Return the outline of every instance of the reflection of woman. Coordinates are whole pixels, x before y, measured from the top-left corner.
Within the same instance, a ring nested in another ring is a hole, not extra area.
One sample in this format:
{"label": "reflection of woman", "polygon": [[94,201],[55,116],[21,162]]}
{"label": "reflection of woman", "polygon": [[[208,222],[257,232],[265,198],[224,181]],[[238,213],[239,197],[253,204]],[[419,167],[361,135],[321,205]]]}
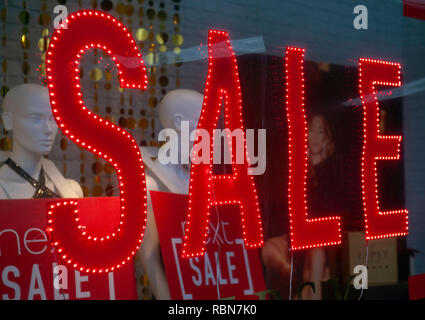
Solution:
{"label": "reflection of woman", "polygon": [[[324,115],[313,115],[309,121],[308,134],[308,149],[309,171],[307,179],[308,190],[307,195],[310,218],[315,218],[332,215],[340,215],[345,201],[344,188],[342,184],[344,163],[341,158],[334,154],[335,147],[330,129]],[[303,299],[322,299],[321,282],[329,277],[329,249],[317,248],[294,253],[294,277],[293,281],[295,290],[304,282],[315,282],[315,294],[308,285],[303,289]],[[280,275],[284,280],[289,279],[290,271],[290,265],[289,240],[287,235],[269,238],[262,251],[262,259],[267,271]],[[281,288],[288,287],[280,285]]]}
{"label": "reflection of woman", "polygon": [[333,155],[335,148],[332,137],[330,129],[325,118],[321,115],[316,115],[311,118],[308,133],[308,147],[310,164],[313,166],[317,165],[321,163],[329,157]]}
{"label": "reflection of woman", "polygon": [[[326,168],[330,158],[334,154],[335,147],[329,126],[323,115],[316,115],[311,118],[308,130],[309,175],[308,179],[309,193],[310,217],[315,217],[321,214],[323,204],[327,206],[324,202],[331,199],[320,198],[326,193],[330,193],[324,189],[329,189],[324,185],[329,178]],[[321,288],[321,281],[329,279],[329,269],[327,255],[324,248],[315,248],[307,251],[304,263],[303,278],[304,282],[313,282],[315,285],[315,293],[308,286],[304,290],[303,294],[306,299],[321,299],[322,295]]]}

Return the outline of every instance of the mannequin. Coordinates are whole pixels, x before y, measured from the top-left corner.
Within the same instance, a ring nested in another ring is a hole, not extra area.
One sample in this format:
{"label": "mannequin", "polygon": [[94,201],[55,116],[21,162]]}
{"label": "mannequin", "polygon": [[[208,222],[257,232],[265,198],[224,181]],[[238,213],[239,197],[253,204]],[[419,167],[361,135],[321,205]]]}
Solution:
{"label": "mannequin", "polygon": [[[21,199],[51,197],[78,198],[83,197],[82,189],[76,181],[64,178],[53,162],[43,157],[49,153],[53,145],[58,129],[52,114],[48,89],[40,85],[34,84],[23,84],[10,89],[4,100],[2,118],[5,129],[12,132],[13,147],[11,153],[2,153],[0,161],[9,160],[0,167],[0,199]],[[31,182],[39,184],[35,187]]]}
{"label": "mannequin", "polygon": [[[175,130],[178,135],[179,141],[182,139],[181,130],[181,125],[183,121],[189,121],[189,132],[196,130],[202,107],[203,99],[203,95],[196,91],[184,89],[178,89],[172,91],[165,95],[158,107],[159,119],[163,127]],[[183,194],[188,194],[190,174],[190,164],[172,164],[164,165],[160,163],[157,157],[157,151],[153,148],[141,147],[142,156],[145,164],[146,174],[147,191],[159,191]],[[138,255],[148,275],[152,289],[157,299],[170,299],[170,295],[167,281],[164,269],[161,260],[158,233],[150,199],[148,195],[148,213],[146,233],[141,248],[141,254]],[[193,142],[189,141],[189,151],[192,146]],[[180,146],[179,142],[179,153],[181,154]],[[187,161],[181,161],[184,163],[190,163]]]}

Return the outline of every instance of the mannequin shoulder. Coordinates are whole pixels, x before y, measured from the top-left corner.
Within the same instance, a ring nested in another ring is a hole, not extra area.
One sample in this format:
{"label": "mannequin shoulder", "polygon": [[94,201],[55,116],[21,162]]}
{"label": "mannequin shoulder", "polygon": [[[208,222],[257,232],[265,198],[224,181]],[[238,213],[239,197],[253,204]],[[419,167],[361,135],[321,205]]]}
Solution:
{"label": "mannequin shoulder", "polygon": [[0,151],[0,165],[5,161],[6,161],[9,156],[10,158],[10,152]]}
{"label": "mannequin shoulder", "polygon": [[62,174],[58,169],[54,163],[54,162],[46,158],[42,158],[42,163],[46,173],[48,176],[50,180],[54,182],[56,187],[58,186],[55,184],[60,182],[61,188],[58,188],[63,190],[62,192],[66,191],[67,188],[71,189],[75,195],[79,198],[85,197],[82,189],[78,182],[72,179],[70,179],[64,178]]}
{"label": "mannequin shoulder", "polygon": [[158,181],[152,176],[148,174],[145,175],[146,181],[146,186],[148,190],[156,191],[160,191],[160,187]]}
{"label": "mannequin shoulder", "polygon": [[[7,171],[8,171],[6,167],[6,166],[0,166],[0,180],[4,180],[5,179],[7,175]],[[0,164],[1,165],[1,162]]]}
{"label": "mannequin shoulder", "polygon": [[2,185],[0,183],[0,200],[4,199],[8,199],[8,197],[4,190]]}
{"label": "mannequin shoulder", "polygon": [[3,182],[7,183],[7,181],[19,181],[19,178],[18,180],[16,179],[21,177],[17,175],[17,174],[6,165],[1,165],[2,163],[1,161],[0,166],[0,180],[5,181]]}
{"label": "mannequin shoulder", "polygon": [[72,179],[66,179],[71,189],[77,194],[78,198],[83,198],[84,196],[83,190],[78,182]]}

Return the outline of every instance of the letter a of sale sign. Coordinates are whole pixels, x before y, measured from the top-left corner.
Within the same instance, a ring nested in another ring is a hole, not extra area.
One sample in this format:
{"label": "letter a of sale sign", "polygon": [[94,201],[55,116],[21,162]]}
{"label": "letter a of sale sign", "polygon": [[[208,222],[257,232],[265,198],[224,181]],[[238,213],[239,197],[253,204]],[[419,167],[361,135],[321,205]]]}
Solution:
{"label": "letter a of sale sign", "polygon": [[160,241],[161,251],[172,299],[180,299],[189,300],[226,298],[245,299],[258,299],[256,293],[266,290],[259,255],[259,250],[246,248],[243,240],[239,206],[223,206],[211,207],[210,211],[204,256],[188,258],[182,258],[182,250],[187,212],[188,195],[184,195],[158,192],[150,192]]}

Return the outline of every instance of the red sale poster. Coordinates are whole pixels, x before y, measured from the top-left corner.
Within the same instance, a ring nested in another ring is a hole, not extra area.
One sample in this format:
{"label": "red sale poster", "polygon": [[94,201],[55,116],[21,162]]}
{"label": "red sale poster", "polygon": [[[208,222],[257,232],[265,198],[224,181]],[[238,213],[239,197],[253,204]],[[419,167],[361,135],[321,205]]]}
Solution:
{"label": "red sale poster", "polygon": [[[136,285],[133,264],[129,263],[114,272],[99,274],[80,272],[68,266],[58,264],[57,256],[50,244],[46,227],[47,208],[49,204],[58,200],[45,199],[41,200],[0,200],[0,272],[1,276],[0,289],[0,300],[14,299],[31,300],[91,299],[100,300],[129,299],[137,299]],[[119,222],[119,198],[87,198],[78,200],[79,211],[81,223],[86,226],[87,230],[96,233],[104,233],[114,230]]]}
{"label": "red sale poster", "polygon": [[421,274],[417,275],[409,276],[408,280],[409,292],[409,296],[410,300],[414,300],[425,299],[425,274]]}
{"label": "red sale poster", "polygon": [[422,0],[403,0],[403,15],[407,17],[425,20],[425,2]]}
{"label": "red sale poster", "polygon": [[241,228],[239,209],[235,206],[220,206],[211,209],[210,220],[208,224],[208,234],[204,256],[191,258],[182,258],[182,245],[187,213],[187,195],[158,192],[151,192],[152,202],[160,240],[161,250],[172,299],[222,299],[226,298],[245,299],[259,299],[255,294],[265,289],[262,269],[258,249],[247,249],[244,244]]}

